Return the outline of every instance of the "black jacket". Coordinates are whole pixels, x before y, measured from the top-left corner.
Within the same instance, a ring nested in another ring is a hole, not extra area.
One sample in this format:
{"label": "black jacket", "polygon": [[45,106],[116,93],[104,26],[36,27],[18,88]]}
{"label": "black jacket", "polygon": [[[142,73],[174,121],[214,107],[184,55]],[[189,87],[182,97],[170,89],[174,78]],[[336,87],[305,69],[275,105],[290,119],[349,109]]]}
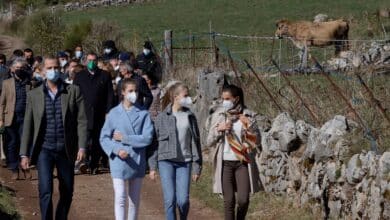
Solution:
{"label": "black jacket", "polygon": [[[144,110],[148,110],[150,107],[153,101],[153,95],[146,82],[145,79],[137,74],[133,73],[131,77],[135,82],[136,80],[138,92],[137,103],[140,108]],[[117,90],[118,98],[119,102],[122,99],[121,90],[122,78],[119,82],[117,86]]]}
{"label": "black jacket", "polygon": [[140,69],[147,74],[152,77],[158,82],[160,82],[162,77],[162,69],[159,61],[158,60],[156,55],[152,52],[146,56],[144,53],[139,54],[136,59],[137,63],[137,64],[136,68]]}
{"label": "black jacket", "polygon": [[86,69],[77,74],[72,84],[79,85],[82,95],[84,96],[85,108],[88,121],[88,130],[96,129],[100,129],[103,125],[105,120],[105,116],[110,110],[114,105],[114,97],[113,86],[109,74],[104,71],[100,69],[96,70],[94,76]]}

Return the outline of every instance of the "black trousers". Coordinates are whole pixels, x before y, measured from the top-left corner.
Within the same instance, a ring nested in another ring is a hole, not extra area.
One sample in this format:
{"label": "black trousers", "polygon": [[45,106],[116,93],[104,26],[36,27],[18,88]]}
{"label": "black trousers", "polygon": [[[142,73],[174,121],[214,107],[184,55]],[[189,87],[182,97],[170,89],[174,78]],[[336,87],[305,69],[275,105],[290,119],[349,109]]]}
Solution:
{"label": "black trousers", "polygon": [[91,170],[98,168],[99,164],[99,160],[102,159],[102,163],[103,165],[107,165],[108,161],[108,157],[104,152],[100,144],[99,137],[100,139],[100,134],[102,126],[100,127],[99,125],[99,127],[89,131],[89,139],[88,137],[89,149],[90,161],[89,165]]}
{"label": "black trousers", "polygon": [[53,189],[53,171],[55,166],[57,168],[57,172],[59,184],[59,191],[60,197],[57,206],[55,216],[55,220],[66,220],[67,218],[72,201],[74,185],[74,163],[68,160],[65,151],[58,152],[42,149],[39,155],[37,163],[39,195],[41,215],[42,220],[53,220],[53,205],[52,201]]}
{"label": "black trousers", "polygon": [[[244,220],[247,213],[248,208],[249,204],[250,184],[248,168],[248,164],[237,161],[223,161],[222,182],[223,193],[224,201],[224,212],[225,220],[233,220],[235,219],[240,220]],[[236,200],[237,202],[237,213],[235,217],[235,214]],[[237,196],[236,198],[235,192],[237,192]]]}

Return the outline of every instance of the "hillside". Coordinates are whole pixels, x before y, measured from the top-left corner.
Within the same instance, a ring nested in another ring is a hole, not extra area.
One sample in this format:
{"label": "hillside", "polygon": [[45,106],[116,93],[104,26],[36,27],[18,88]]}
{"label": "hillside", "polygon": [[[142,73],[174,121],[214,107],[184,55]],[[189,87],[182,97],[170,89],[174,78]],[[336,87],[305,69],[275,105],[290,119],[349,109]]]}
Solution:
{"label": "hillside", "polygon": [[[279,19],[283,18],[294,19],[307,19],[311,20],[316,14],[321,13],[327,14],[332,18],[344,18],[352,21],[351,38],[368,38],[363,34],[373,13],[380,8],[389,7],[390,3],[385,0],[363,1],[365,0],[348,0],[344,1],[326,0],[322,1],[312,0],[243,0],[239,1],[219,0],[163,0],[153,3],[137,4],[124,7],[117,7],[93,9],[85,11],[76,11],[64,14],[64,20],[68,23],[75,23],[91,19],[95,20],[108,19],[112,22],[117,22],[122,28],[126,36],[131,36],[132,32],[137,32],[143,37],[150,37],[155,40],[159,40],[162,38],[163,30],[170,29],[174,30],[176,34],[187,34],[190,32],[209,32],[209,21],[214,31],[225,33],[251,35],[258,35],[273,36],[275,29],[275,22]],[[364,16],[367,12],[372,14]]]}

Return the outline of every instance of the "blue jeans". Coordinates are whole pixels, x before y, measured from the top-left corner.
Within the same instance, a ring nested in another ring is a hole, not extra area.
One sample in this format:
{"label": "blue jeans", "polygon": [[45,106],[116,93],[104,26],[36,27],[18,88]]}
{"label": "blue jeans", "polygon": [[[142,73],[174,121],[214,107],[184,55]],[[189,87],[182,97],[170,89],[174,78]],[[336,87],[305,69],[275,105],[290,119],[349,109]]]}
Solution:
{"label": "blue jeans", "polygon": [[39,155],[37,163],[39,196],[40,201],[41,217],[42,220],[53,220],[53,206],[52,202],[53,188],[53,171],[55,166],[57,168],[57,172],[59,184],[59,191],[60,197],[57,206],[55,218],[57,220],[63,219],[66,220],[71,205],[73,193],[74,181],[74,163],[68,160],[65,152],[56,152],[44,149],[42,149]]}
{"label": "blue jeans", "polygon": [[187,219],[188,214],[190,205],[189,198],[191,175],[191,162],[174,162],[166,160],[158,161],[159,172],[160,174],[163,193],[166,219],[169,220],[176,220],[176,205],[179,210],[180,219],[183,220]]}

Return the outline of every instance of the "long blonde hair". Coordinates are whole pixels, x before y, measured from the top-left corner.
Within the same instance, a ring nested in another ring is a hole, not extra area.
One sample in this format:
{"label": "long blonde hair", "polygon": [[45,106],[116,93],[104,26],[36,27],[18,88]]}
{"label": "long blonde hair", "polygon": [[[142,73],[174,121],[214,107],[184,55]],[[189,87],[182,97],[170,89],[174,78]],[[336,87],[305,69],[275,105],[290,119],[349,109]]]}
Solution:
{"label": "long blonde hair", "polygon": [[181,82],[176,82],[168,88],[166,93],[164,95],[161,102],[162,108],[163,109],[165,109],[169,104],[173,104],[175,96],[179,94],[180,92],[184,90],[184,89],[189,90],[188,86]]}

